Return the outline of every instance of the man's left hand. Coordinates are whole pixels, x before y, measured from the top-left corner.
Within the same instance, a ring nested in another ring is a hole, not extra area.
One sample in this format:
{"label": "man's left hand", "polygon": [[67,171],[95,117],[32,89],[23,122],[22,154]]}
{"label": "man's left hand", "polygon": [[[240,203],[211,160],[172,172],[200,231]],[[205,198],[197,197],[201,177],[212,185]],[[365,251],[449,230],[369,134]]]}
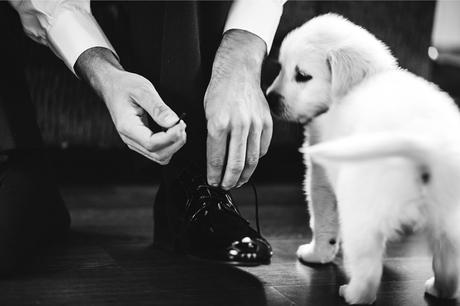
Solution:
{"label": "man's left hand", "polygon": [[211,79],[206,92],[204,103],[208,131],[207,142],[207,179],[209,184],[213,186],[220,186],[227,190],[240,186],[247,182],[253,173],[260,158],[266,154],[272,137],[272,119],[268,105],[260,86],[261,65],[266,54],[266,46],[264,41],[252,33],[242,30],[229,30],[224,35],[214,61]]}

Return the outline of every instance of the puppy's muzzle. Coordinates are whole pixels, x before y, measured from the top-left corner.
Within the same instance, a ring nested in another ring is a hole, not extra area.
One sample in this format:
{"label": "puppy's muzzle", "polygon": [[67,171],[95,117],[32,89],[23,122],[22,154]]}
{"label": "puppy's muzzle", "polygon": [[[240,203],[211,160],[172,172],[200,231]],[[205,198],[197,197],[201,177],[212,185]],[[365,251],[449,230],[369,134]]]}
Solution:
{"label": "puppy's muzzle", "polygon": [[269,105],[271,112],[276,116],[282,116],[284,112],[284,97],[278,93],[274,91],[272,91],[268,93],[267,97],[267,101]]}

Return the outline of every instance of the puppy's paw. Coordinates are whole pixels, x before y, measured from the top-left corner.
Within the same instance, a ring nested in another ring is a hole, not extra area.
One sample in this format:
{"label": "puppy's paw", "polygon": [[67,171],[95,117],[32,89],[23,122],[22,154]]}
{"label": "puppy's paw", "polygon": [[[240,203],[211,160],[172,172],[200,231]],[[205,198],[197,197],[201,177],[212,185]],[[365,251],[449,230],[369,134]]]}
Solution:
{"label": "puppy's paw", "polygon": [[370,294],[369,291],[365,290],[365,288],[359,288],[355,286],[346,285],[342,285],[339,289],[339,295],[344,298],[347,303],[352,305],[357,304],[372,304],[374,303],[376,299],[376,295],[374,294]]}
{"label": "puppy's paw", "polygon": [[434,277],[432,277],[425,282],[425,293],[436,298],[447,299],[455,299],[456,297],[456,290],[444,290],[445,292],[442,291],[437,289],[435,285],[435,281]]}
{"label": "puppy's paw", "polygon": [[339,247],[337,241],[333,244],[329,243],[329,241],[324,243],[317,244],[314,240],[310,243],[299,246],[296,254],[297,254],[298,259],[304,262],[309,263],[325,264],[333,261],[338,251]]}

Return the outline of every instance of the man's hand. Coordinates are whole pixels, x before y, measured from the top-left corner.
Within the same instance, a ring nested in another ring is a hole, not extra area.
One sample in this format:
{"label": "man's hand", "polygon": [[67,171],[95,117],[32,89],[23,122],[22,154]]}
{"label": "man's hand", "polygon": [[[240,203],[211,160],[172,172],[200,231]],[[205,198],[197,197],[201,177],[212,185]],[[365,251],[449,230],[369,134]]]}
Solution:
{"label": "man's hand", "polygon": [[241,30],[230,30],[225,33],[215,58],[213,66],[211,79],[206,92],[204,103],[208,131],[207,142],[207,177],[209,185],[220,186],[227,190],[236,186],[238,187],[247,182],[253,173],[258,163],[259,158],[266,154],[272,137],[272,120],[268,105],[260,87],[261,66],[266,53],[266,46],[264,41],[254,34]]}
{"label": "man's hand", "polygon": [[[87,81],[104,101],[107,106],[115,126],[123,141],[127,144],[129,148],[162,165],[167,164],[173,156],[186,142],[185,123],[182,121],[175,125],[179,118],[163,101],[151,83],[146,79],[139,75],[125,71],[120,65],[110,50],[102,48],[93,48],[84,52],[78,59],[75,65],[75,69],[78,75]],[[156,123],[167,130],[163,132],[153,133],[148,127],[147,115],[151,117]]]}

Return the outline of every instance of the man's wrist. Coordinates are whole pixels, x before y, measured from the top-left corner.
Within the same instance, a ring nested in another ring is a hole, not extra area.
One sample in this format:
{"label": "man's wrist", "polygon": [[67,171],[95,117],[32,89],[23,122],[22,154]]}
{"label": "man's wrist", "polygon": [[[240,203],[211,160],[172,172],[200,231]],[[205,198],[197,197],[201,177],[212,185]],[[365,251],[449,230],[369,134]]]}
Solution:
{"label": "man's wrist", "polygon": [[265,42],[258,36],[248,31],[237,29],[233,29],[224,33],[221,44],[218,51],[218,55],[227,57],[234,63],[239,63],[243,64],[250,69],[254,69],[259,72],[267,52],[267,47]]}
{"label": "man's wrist", "polygon": [[83,52],[78,58],[74,66],[74,70],[78,76],[89,84],[96,92],[99,96],[103,97],[108,82],[113,74],[124,70],[116,57],[110,49],[99,47],[94,47]]}

